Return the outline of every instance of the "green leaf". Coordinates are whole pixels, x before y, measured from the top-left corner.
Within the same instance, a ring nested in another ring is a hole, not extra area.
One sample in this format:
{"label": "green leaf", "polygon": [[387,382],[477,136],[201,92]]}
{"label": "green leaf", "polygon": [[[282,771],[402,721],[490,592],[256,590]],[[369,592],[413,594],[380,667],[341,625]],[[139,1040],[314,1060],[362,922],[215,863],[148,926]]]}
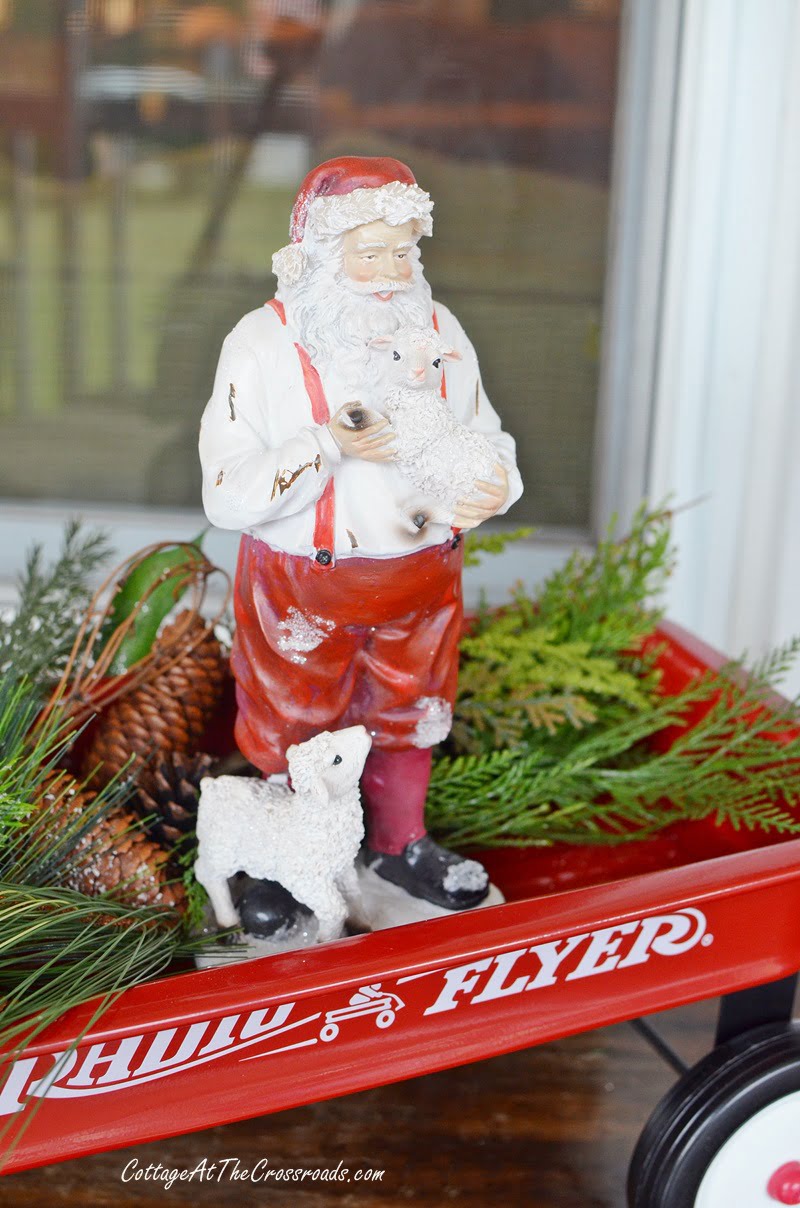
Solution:
{"label": "green leaf", "polygon": [[120,586],[114,598],[113,607],[103,635],[104,644],[119,627],[138,608],[136,618],[120,643],[110,668],[110,675],[122,674],[150,652],[161,624],[183,594],[193,577],[193,572],[203,561],[201,546],[204,531],[190,542],[155,551],[140,561]]}

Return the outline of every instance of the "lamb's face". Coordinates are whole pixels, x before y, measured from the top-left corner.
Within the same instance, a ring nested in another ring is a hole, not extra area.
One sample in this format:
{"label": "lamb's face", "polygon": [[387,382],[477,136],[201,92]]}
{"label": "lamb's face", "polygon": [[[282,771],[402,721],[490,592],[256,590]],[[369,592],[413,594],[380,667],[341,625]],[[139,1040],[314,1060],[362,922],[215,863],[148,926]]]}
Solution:
{"label": "lamb's face", "polygon": [[441,382],[443,358],[443,346],[434,331],[428,332],[411,332],[404,342],[397,341],[400,346],[391,352],[394,363],[399,357],[398,372],[402,369],[406,384],[419,389],[438,389]]}
{"label": "lamb's face", "polygon": [[391,336],[379,336],[370,341],[371,346],[384,350],[388,358],[388,373],[391,379],[405,386],[423,390],[439,390],[441,383],[443,365],[445,361],[461,360],[460,354],[449,348],[434,329],[401,329]]}
{"label": "lamb's face", "polygon": [[287,755],[294,791],[306,796],[333,803],[357,786],[372,740],[365,728],[359,725],[332,732],[324,732],[302,744],[288,748]]}
{"label": "lamb's face", "polygon": [[348,792],[358,784],[372,740],[365,728],[360,725],[333,732],[328,734],[328,747],[320,774],[332,800]]}

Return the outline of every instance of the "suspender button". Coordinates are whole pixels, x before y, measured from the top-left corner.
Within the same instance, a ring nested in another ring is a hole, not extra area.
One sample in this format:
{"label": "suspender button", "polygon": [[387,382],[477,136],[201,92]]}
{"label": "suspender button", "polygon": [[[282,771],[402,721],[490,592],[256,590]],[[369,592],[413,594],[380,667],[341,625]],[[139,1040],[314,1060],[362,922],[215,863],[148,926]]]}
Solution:
{"label": "suspender button", "polygon": [[333,556],[331,551],[323,548],[317,551],[315,558],[316,562],[322,566],[329,566],[333,560]]}

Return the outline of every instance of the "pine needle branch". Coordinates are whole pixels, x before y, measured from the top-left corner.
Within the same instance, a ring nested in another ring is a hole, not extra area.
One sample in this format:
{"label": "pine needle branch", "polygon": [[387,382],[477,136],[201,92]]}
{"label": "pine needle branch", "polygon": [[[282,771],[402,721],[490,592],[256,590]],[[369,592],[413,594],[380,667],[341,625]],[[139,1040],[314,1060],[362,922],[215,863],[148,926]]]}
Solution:
{"label": "pine needle branch", "polygon": [[42,545],[34,545],[28,555],[25,569],[19,581],[19,601],[15,609],[0,619],[0,674],[18,679],[25,678],[39,687],[41,697],[57,682],[92,595],[91,580],[113,552],[106,534],[99,530],[84,532],[80,520],[71,520],[66,524],[60,554],[50,566],[46,565]]}
{"label": "pine needle branch", "polygon": [[96,995],[117,991],[162,971],[177,953],[194,948],[182,940],[178,916],[165,911],[125,905],[105,898],[90,899],[68,890],[0,883],[0,1045],[28,1043],[67,1010]]}

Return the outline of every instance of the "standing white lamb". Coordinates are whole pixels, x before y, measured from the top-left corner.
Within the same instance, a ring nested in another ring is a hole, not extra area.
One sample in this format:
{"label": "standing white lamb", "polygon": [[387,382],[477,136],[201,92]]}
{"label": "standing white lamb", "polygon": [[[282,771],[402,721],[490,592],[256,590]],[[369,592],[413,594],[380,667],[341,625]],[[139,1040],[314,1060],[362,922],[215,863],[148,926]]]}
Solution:
{"label": "standing white lamb", "polygon": [[254,878],[276,881],[317,915],[320,943],[340,936],[349,907],[360,907],[360,894],[354,864],[364,833],[358,782],[372,741],[365,728],[359,725],[333,732],[324,732],[286,751],[293,789],[254,778],[227,776],[202,779],[197,821],[198,855],[194,868],[196,879],[207,890],[219,927],[238,927],[240,923],[227,880],[240,870]]}
{"label": "standing white lamb", "polygon": [[441,396],[442,362],[461,360],[460,354],[451,348],[433,328],[401,327],[393,335],[374,337],[370,345],[389,353],[385,378],[389,388],[382,409],[390,422],[395,436],[394,461],[399,470],[425,497],[420,506],[403,508],[417,529],[428,520],[450,524],[459,501],[475,494],[475,480],[491,481],[495,477],[498,461],[497,451],[486,437],[465,427],[456,417],[446,399]]}

